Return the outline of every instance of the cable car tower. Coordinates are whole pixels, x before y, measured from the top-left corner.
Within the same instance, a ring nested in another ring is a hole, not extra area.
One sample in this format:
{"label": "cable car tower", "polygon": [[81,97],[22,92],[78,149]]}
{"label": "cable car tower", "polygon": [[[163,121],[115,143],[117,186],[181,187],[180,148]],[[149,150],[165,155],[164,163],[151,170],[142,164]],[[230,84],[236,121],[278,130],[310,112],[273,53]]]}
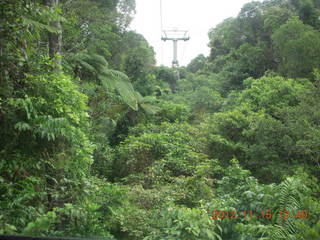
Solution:
{"label": "cable car tower", "polygon": [[188,31],[186,30],[182,30],[174,29],[172,30],[162,30],[162,35],[161,40],[165,41],[169,40],[173,41],[173,56],[172,67],[175,68],[179,66],[178,59],[178,41],[187,41],[191,38],[188,35]]}
{"label": "cable car tower", "polygon": [[168,40],[173,41],[173,56],[172,67],[175,74],[175,80],[171,85],[172,92],[175,92],[177,89],[177,80],[179,80],[180,79],[178,58],[178,41],[188,41],[190,38],[188,34],[188,31],[184,30],[172,29],[174,30],[163,30],[163,25],[162,0],[160,0],[160,12],[161,36],[161,40],[166,41]]}

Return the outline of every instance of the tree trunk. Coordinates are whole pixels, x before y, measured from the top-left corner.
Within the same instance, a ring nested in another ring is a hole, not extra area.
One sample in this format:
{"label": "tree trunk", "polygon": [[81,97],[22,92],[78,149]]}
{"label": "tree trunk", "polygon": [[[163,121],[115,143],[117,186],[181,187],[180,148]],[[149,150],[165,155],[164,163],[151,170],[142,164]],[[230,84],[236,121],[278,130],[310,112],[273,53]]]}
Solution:
{"label": "tree trunk", "polygon": [[[49,56],[53,59],[55,59],[56,67],[57,71],[61,69],[61,55],[62,42],[61,23],[58,21],[54,21],[49,24],[57,29],[58,29],[58,33],[53,33],[49,32],[48,35],[49,52]],[[50,8],[54,8],[58,6],[59,0],[44,0],[44,4]]]}

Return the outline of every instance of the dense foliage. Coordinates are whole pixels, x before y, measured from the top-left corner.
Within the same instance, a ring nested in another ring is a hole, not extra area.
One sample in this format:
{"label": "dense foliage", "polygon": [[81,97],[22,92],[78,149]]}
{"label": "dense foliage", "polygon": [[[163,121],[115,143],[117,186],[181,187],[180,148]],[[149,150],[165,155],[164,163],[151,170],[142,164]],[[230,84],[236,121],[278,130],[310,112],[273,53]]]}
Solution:
{"label": "dense foliage", "polygon": [[154,51],[142,35],[127,29],[135,11],[135,0],[1,0],[0,5],[0,73],[0,235],[99,237],[106,239],[155,240],[204,240],[225,239],[229,240],[320,239],[320,43],[320,3],[316,0],[271,0],[245,4],[237,17],[227,19],[209,31],[211,56],[198,55],[187,67],[179,68],[180,80],[172,68],[155,66]]}

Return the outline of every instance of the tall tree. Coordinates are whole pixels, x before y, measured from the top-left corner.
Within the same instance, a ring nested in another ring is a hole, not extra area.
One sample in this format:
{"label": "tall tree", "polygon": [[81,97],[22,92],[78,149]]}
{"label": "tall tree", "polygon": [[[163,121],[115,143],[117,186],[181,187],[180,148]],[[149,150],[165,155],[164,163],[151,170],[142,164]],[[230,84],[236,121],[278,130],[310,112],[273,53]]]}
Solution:
{"label": "tall tree", "polygon": [[[62,51],[61,53],[62,45],[62,34],[61,25],[60,21],[56,19],[49,24],[56,29],[57,29],[57,32],[53,33],[54,32],[49,32],[48,34],[49,54],[50,57],[55,59],[56,65],[57,65],[57,69],[59,69],[61,65],[61,59]],[[55,10],[58,6],[59,2],[59,0],[44,0],[44,4],[50,8],[51,10]]]}
{"label": "tall tree", "polygon": [[279,68],[279,72],[284,75],[291,77],[312,77],[312,72],[314,68],[320,68],[320,33],[309,25],[303,24],[303,22],[297,18],[291,18],[287,23],[282,25],[272,36],[273,43],[275,48],[275,52],[280,61]]}

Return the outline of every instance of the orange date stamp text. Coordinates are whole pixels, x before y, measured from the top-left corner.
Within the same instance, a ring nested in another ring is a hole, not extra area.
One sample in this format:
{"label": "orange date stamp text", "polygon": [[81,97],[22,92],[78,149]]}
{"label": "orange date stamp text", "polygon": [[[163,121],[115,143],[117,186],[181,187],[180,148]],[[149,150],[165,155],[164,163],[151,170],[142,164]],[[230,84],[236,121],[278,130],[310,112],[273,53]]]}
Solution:
{"label": "orange date stamp text", "polygon": [[278,217],[284,220],[288,219],[289,217],[294,218],[300,219],[304,219],[308,218],[309,214],[308,211],[304,210],[300,210],[293,212],[292,212],[285,210],[280,211],[266,210],[262,210],[259,212],[254,212],[251,210],[234,211],[234,210],[229,211],[213,209],[211,219],[216,220],[220,219],[218,220],[228,219],[233,220],[239,218],[251,218],[255,216],[256,218],[265,219],[271,219],[274,217]]}

